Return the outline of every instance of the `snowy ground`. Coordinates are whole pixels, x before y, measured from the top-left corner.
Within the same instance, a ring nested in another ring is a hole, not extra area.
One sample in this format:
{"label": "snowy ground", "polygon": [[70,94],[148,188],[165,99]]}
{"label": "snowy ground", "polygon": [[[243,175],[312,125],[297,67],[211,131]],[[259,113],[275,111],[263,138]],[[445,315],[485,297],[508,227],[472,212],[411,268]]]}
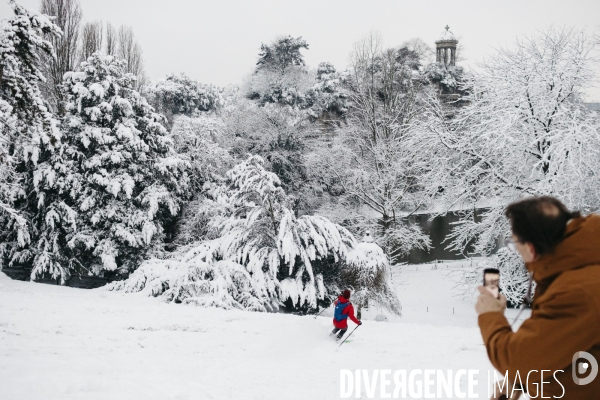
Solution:
{"label": "snowy ground", "polygon": [[0,399],[62,399],[190,399],[307,400],[340,398],[340,370],[411,369],[480,369],[477,390],[481,398],[486,398],[487,389],[487,371],[491,370],[477,325],[473,305],[458,298],[453,291],[460,263],[442,264],[435,271],[430,265],[406,266],[393,274],[405,316],[382,322],[374,321],[377,309],[367,310],[363,325],[353,335],[352,342],[339,347],[326,336],[332,326],[330,317],[301,317],[290,315],[228,311],[170,304],[137,295],[71,288],[13,281],[0,273]]}

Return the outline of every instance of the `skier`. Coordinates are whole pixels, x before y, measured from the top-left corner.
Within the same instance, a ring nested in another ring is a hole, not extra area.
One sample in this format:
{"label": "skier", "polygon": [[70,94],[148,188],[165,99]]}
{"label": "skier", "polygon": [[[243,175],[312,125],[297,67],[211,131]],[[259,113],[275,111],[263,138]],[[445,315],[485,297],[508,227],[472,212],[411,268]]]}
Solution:
{"label": "skier", "polygon": [[347,320],[349,318],[358,325],[362,325],[362,322],[355,318],[353,305],[349,301],[351,293],[346,288],[334,303],[335,308],[333,321],[334,327],[333,331],[330,333],[330,337],[337,334],[336,340],[339,341],[344,335],[348,329]]}

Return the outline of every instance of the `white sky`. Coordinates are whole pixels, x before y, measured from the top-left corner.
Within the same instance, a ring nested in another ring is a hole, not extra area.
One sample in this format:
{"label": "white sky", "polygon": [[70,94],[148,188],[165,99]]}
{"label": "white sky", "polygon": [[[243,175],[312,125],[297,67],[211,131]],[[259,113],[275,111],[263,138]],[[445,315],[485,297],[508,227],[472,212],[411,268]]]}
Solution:
{"label": "white sky", "polygon": [[[118,25],[124,23],[132,26],[143,49],[147,73],[151,79],[160,79],[172,72],[183,72],[204,83],[223,85],[240,82],[254,67],[261,42],[269,42],[278,35],[303,36],[311,46],[304,53],[307,64],[314,68],[322,61],[330,61],[339,69],[344,69],[353,43],[372,30],[380,31],[387,46],[394,46],[414,37],[420,37],[432,46],[447,23],[464,46],[466,59],[461,65],[472,68],[495,47],[510,45],[518,35],[533,33],[537,29],[544,29],[553,23],[562,26],[585,27],[591,32],[600,33],[600,0],[377,0],[368,2],[360,0],[214,0],[80,0],[85,20],[100,20]],[[600,86],[588,90],[588,101],[600,102]],[[0,18],[6,18],[10,11],[7,0],[0,0]],[[19,0],[26,7],[38,8],[39,0]]]}

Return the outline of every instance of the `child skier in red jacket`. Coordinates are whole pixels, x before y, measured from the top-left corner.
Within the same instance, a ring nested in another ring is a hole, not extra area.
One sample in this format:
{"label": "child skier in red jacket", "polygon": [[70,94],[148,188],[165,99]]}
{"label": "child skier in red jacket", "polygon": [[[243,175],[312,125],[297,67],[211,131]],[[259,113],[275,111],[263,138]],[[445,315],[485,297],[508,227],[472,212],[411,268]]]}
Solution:
{"label": "child skier in red jacket", "polygon": [[337,300],[334,303],[335,308],[334,313],[333,323],[335,328],[333,330],[330,334],[331,337],[337,333],[336,340],[340,340],[344,335],[348,329],[347,320],[349,318],[358,325],[360,325],[363,323],[355,318],[353,305],[349,301],[351,294],[349,290],[344,290]]}

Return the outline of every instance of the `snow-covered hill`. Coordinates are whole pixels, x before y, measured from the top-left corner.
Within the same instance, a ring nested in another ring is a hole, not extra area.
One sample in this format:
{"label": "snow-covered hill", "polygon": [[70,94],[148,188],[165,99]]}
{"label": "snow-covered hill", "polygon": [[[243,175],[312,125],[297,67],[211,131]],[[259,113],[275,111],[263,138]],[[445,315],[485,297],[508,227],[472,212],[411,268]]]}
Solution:
{"label": "snow-covered hill", "polygon": [[[352,336],[352,342],[339,347],[326,336],[332,327],[329,316],[317,317],[245,312],[169,304],[139,295],[81,289],[13,281],[0,272],[0,399],[61,399],[162,399],[246,399],[251,400],[340,399],[340,370],[411,369],[480,369],[478,390],[482,399],[487,393],[487,371],[491,370],[477,326],[472,304],[464,302],[453,295],[455,279],[451,271],[461,267],[458,262],[432,270],[431,265],[407,266],[393,273],[405,316],[382,322],[374,321],[377,309],[366,311],[363,325]],[[466,380],[460,383],[466,391]]]}

